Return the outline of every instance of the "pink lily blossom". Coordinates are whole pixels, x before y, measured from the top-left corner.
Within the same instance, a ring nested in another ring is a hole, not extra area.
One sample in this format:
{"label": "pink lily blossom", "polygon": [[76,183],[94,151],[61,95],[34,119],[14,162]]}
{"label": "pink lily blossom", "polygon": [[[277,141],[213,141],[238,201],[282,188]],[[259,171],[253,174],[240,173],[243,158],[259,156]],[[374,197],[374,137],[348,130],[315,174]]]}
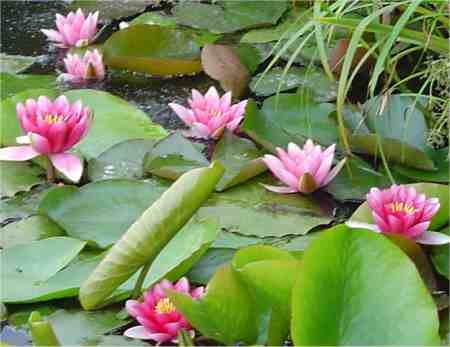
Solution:
{"label": "pink lily blossom", "polygon": [[[83,167],[81,160],[76,156],[65,152],[69,150],[82,139],[87,132],[92,119],[90,110],[82,105],[80,100],[71,105],[63,94],[52,102],[45,96],[40,96],[37,100],[31,99],[26,100],[24,104],[19,103],[15,106],[20,125],[26,135],[17,138],[15,142],[26,146],[14,146],[0,149],[0,160],[7,161],[25,161],[40,155],[48,156],[50,170],[54,167],[72,181],[77,182],[81,179]],[[49,177],[50,181],[54,177]]]}
{"label": "pink lily blossom", "polygon": [[94,79],[101,80],[105,77],[105,67],[103,63],[103,58],[97,49],[93,51],[86,51],[83,58],[76,54],[68,54],[64,60],[65,67],[66,69],[66,73],[61,74],[58,78],[59,81],[80,82],[84,80]]}
{"label": "pink lily blossom", "polygon": [[136,339],[153,340],[162,343],[170,341],[174,343],[180,330],[188,331],[192,336],[194,333],[190,324],[176,309],[165,293],[165,289],[169,289],[190,295],[193,299],[198,299],[204,294],[204,287],[199,287],[191,289],[188,279],[183,276],[175,285],[169,281],[164,279],[144,294],[144,301],[141,303],[135,300],[127,300],[126,305],[127,312],[138,321],[141,325],[127,329],[124,333],[125,336]]}
{"label": "pink lily blossom", "polygon": [[308,139],[302,148],[293,143],[289,143],[287,150],[277,147],[276,150],[277,156],[271,155],[265,155],[263,160],[266,165],[278,179],[288,186],[278,186],[264,185],[265,188],[276,193],[311,193],[320,188],[327,185],[339,172],[345,163],[345,158],[338,163],[333,169],[331,169],[333,162],[335,150],[335,143],[324,150],[320,145],[314,145],[313,141]]}
{"label": "pink lily blossom", "polygon": [[423,244],[443,244],[450,243],[450,236],[439,232],[427,231],[432,218],[440,208],[439,200],[436,198],[427,199],[425,194],[419,194],[413,186],[407,186],[394,185],[389,188],[381,191],[377,188],[372,188],[367,195],[367,203],[371,211],[375,224],[369,224],[354,222],[348,222],[347,224],[352,227],[361,227],[378,232],[392,234],[399,234]]}
{"label": "pink lily blossom", "polygon": [[80,47],[85,46],[92,42],[97,32],[97,24],[99,12],[91,13],[90,12],[86,18],[81,8],[75,12],[70,12],[66,17],[60,14],[56,14],[56,19],[55,23],[58,30],[50,29],[40,29],[47,36],[48,40],[53,42],[60,47],[74,47],[72,46]]}
{"label": "pink lily blossom", "polygon": [[184,107],[175,103],[168,103],[172,109],[184,123],[190,127],[190,131],[185,133],[188,136],[202,138],[211,138],[218,139],[226,128],[234,132],[242,120],[247,102],[247,99],[236,104],[231,104],[232,95],[229,91],[220,98],[217,90],[211,86],[204,96],[195,89],[192,90],[192,99],[188,100],[190,108]]}

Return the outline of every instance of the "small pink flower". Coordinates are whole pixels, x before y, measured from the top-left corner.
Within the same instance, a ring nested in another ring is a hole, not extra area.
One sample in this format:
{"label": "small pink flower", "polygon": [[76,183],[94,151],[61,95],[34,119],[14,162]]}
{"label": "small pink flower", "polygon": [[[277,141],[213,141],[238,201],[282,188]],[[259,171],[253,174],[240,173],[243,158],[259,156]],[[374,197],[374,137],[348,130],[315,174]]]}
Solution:
{"label": "small pink flower", "polygon": [[16,142],[27,146],[18,146],[8,147],[0,149],[0,160],[9,161],[23,161],[28,160],[40,155],[47,156],[55,168],[61,172],[72,181],[78,182],[82,175],[83,165],[79,158],[73,154],[65,153],[78,143],[87,132],[92,119],[90,111],[87,107],[83,107],[80,100],[71,105],[63,94],[52,102],[45,96],[40,96],[37,100],[29,99],[23,104],[19,102],[16,106],[17,115],[22,129],[27,135],[18,137]]}
{"label": "small pink flower", "polygon": [[105,75],[105,69],[102,56],[97,49],[93,51],[86,51],[83,58],[76,54],[68,54],[64,60],[65,67],[67,72],[62,74],[57,79],[61,81],[80,82],[86,80],[93,79],[102,80]]}
{"label": "small pink flower", "polygon": [[200,138],[216,138],[220,137],[225,128],[235,131],[242,120],[247,102],[247,99],[231,106],[232,93],[228,92],[221,97],[219,97],[217,90],[211,86],[204,96],[194,89],[192,91],[192,101],[190,98],[188,101],[190,108],[186,108],[175,103],[168,104],[184,123],[190,127],[190,131],[185,133],[189,136]]}
{"label": "small pink flower", "polygon": [[316,145],[309,139],[302,148],[293,143],[289,143],[287,152],[281,148],[276,148],[278,157],[271,155],[265,155],[263,160],[266,165],[278,179],[288,186],[278,186],[264,185],[268,190],[279,193],[294,193],[298,192],[305,193],[310,193],[328,184],[339,172],[345,163],[345,159],[341,160],[332,170],[331,168],[333,163],[335,148],[334,144],[323,151],[321,145]]}
{"label": "small pink flower", "polygon": [[83,10],[79,9],[75,12],[70,12],[66,17],[56,13],[56,24],[57,30],[40,29],[47,36],[48,40],[54,42],[57,46],[64,47],[74,47],[72,46],[80,47],[85,46],[92,42],[97,32],[98,11],[94,13],[89,13],[86,19]]}
{"label": "small pink flower", "polygon": [[371,210],[373,219],[376,225],[353,222],[346,223],[352,227],[361,227],[378,232],[402,235],[407,238],[412,239],[419,243],[428,244],[443,244],[450,243],[450,237],[445,234],[437,232],[427,231],[432,218],[440,208],[439,200],[435,198],[427,199],[425,195],[417,193],[414,187],[410,186],[405,186],[393,185],[389,189],[381,190],[377,188],[372,188],[367,196],[367,201],[368,205]]}
{"label": "small pink flower", "polygon": [[156,341],[160,343],[176,340],[178,332],[181,330],[189,331],[192,335],[193,331],[191,326],[176,309],[173,303],[171,303],[164,290],[169,289],[182,293],[189,294],[195,299],[200,298],[204,292],[204,287],[197,287],[191,291],[189,282],[184,276],[175,285],[167,280],[163,280],[145,293],[143,302],[141,303],[135,300],[128,300],[126,303],[126,308],[129,314],[135,318],[141,325],[127,329],[124,333],[125,336],[137,339],[148,339]]}

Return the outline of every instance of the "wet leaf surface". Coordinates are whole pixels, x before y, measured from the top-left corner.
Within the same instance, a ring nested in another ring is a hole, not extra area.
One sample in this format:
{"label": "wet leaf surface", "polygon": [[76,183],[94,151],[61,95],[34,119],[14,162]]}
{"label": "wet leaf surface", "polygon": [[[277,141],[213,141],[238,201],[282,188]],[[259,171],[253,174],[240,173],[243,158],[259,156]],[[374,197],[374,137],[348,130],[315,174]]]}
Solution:
{"label": "wet leaf surface", "polygon": [[56,83],[56,77],[52,75],[35,75],[31,74],[15,75],[7,73],[0,73],[0,82],[2,85],[0,97],[3,99],[11,97],[20,92],[31,89],[35,89],[40,88],[43,86],[48,87],[52,87],[57,88]]}
{"label": "wet leaf surface", "polygon": [[37,57],[22,56],[18,55],[11,55],[0,53],[0,73],[5,73],[14,74],[19,73],[27,68],[33,64]]}
{"label": "wet leaf surface", "polygon": [[40,167],[31,165],[27,162],[14,162],[0,161],[0,170],[1,174],[0,193],[1,197],[12,196],[21,191],[26,191],[39,184],[45,182],[43,170]]}
{"label": "wet leaf surface", "polygon": [[[448,279],[450,279],[449,260],[449,250],[450,246],[448,244],[446,245],[436,246],[432,248],[431,253],[431,259],[437,272]],[[450,229],[448,227],[439,231],[450,235]]]}

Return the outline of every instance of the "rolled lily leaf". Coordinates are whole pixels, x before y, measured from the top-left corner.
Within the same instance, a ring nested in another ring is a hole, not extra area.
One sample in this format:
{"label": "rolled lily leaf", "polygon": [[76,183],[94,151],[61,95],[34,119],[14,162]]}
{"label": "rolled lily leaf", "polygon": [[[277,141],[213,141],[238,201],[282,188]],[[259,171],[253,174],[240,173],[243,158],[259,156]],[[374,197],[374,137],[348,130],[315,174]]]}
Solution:
{"label": "rolled lily leaf", "polygon": [[81,287],[79,297],[82,307],[87,310],[96,308],[121,284],[134,274],[143,265],[154,260],[162,249],[191,217],[202,203],[206,200],[223,174],[224,169],[218,162],[213,162],[209,167],[192,170],[183,175],[154,203],[150,206],[113,247]]}

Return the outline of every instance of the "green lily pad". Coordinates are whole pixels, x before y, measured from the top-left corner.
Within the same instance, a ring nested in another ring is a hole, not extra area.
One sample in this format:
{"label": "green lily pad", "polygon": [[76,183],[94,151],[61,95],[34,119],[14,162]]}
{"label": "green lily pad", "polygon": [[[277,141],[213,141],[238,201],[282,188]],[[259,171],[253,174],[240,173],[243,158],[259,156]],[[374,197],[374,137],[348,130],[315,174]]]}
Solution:
{"label": "green lily pad", "polygon": [[56,97],[56,91],[49,89],[31,89],[19,93],[11,97],[5,99],[1,101],[0,106],[1,111],[0,116],[0,146],[5,146],[16,145],[16,137],[23,135],[22,131],[19,124],[16,113],[16,104],[19,102],[23,102],[30,97],[35,99],[42,95],[52,98]]}
{"label": "green lily pad", "polygon": [[428,130],[423,113],[420,109],[421,105],[420,100],[416,101],[415,99],[408,96],[400,95],[391,95],[387,99],[377,96],[367,101],[364,105],[364,113],[362,116],[365,124],[370,131],[370,134],[360,133],[359,129],[354,131],[349,137],[350,142],[354,151],[374,155],[378,155],[381,144],[385,157],[390,161],[424,170],[434,170],[434,163],[428,156],[426,152],[426,135]]}
{"label": "green lily pad", "polygon": [[248,70],[252,75],[256,71],[258,67],[267,57],[254,45],[242,43],[231,47],[234,52],[238,55],[241,62]]}
{"label": "green lily pad", "polygon": [[7,73],[14,74],[19,73],[27,68],[32,65],[36,61],[36,57],[23,56],[17,55],[11,55],[0,53],[0,73]]}
{"label": "green lily pad", "polygon": [[237,186],[225,192],[213,194],[202,206],[197,213],[197,216],[202,218],[213,217],[218,219],[221,228],[247,236],[268,237],[281,237],[285,235],[303,235],[315,227],[328,224],[332,221],[329,211],[321,209],[319,202],[314,197],[297,194],[278,194],[267,191],[260,183],[273,184],[273,179],[262,177]]}
{"label": "green lily pad", "polygon": [[[447,243],[446,245],[442,245],[433,247],[431,251],[431,259],[436,270],[440,274],[450,280],[449,257],[449,247],[450,247]],[[450,228],[447,227],[439,231],[450,235]]]}
{"label": "green lily pad", "polygon": [[0,186],[0,194],[2,197],[7,196],[12,196],[21,191],[27,191],[35,185],[45,182],[43,171],[40,167],[30,165],[30,163],[24,162],[0,161],[0,171],[2,176]]}
{"label": "green lily pad", "polygon": [[120,238],[134,221],[164,192],[167,187],[165,183],[154,181],[147,182],[116,179],[118,180],[107,180],[88,184],[68,194],[60,195],[60,189],[55,189],[48,193],[41,203],[39,209],[64,229],[69,236],[92,242],[97,247],[106,248]]}
{"label": "green lily pad", "polygon": [[90,108],[94,116],[94,120],[90,129],[87,135],[75,148],[81,152],[86,159],[91,159],[97,157],[112,146],[124,141],[134,139],[162,139],[167,133],[162,127],[152,122],[145,113],[123,100],[111,94],[101,91],[83,89],[85,90],[73,90],[64,94],[72,101],[81,100],[84,104]]}
{"label": "green lily pad", "polygon": [[209,248],[206,252],[192,267],[187,274],[187,276],[192,282],[202,284],[207,284],[219,268],[226,264],[226,263],[230,262],[236,251],[235,249],[225,248]]}
{"label": "green lily pad", "polygon": [[137,179],[142,178],[144,174],[143,165],[145,155],[154,148],[156,141],[151,139],[147,140],[138,139],[134,140],[129,140],[116,144],[102,153],[96,158],[90,160],[88,164],[88,176],[91,181],[97,181],[116,178]]}
{"label": "green lily pad", "polygon": [[367,162],[355,156],[346,161],[346,164],[335,178],[324,189],[335,198],[342,201],[351,200],[365,200],[366,195],[372,187],[385,188],[391,186],[391,182],[386,175],[377,171],[370,165]]}
{"label": "green lily pad", "polygon": [[[98,345],[94,342],[99,339],[99,335],[102,335],[126,325],[128,321],[121,320],[117,315],[120,309],[116,308],[109,308],[101,311],[93,312],[87,312],[79,309],[59,310],[47,317],[53,328],[58,339],[63,346],[81,346]],[[109,346],[119,346],[122,344],[112,344]]]}
{"label": "green lily pad", "polygon": [[159,76],[167,76],[199,73],[202,69],[200,61],[200,49],[194,38],[193,34],[182,30],[150,25],[134,25],[116,32],[108,38],[104,45],[104,56],[106,64],[112,68],[143,72]]}
{"label": "green lily pad", "polygon": [[153,0],[126,1],[127,2],[113,2],[97,0],[75,0],[70,2],[70,9],[75,10],[81,8],[85,13],[99,11],[101,20],[110,19],[115,19],[130,16],[140,12],[144,11],[147,6],[152,5]]}
{"label": "green lily pad", "polygon": [[427,181],[441,183],[449,183],[449,158],[448,160],[449,149],[448,147],[437,150],[431,150],[431,149],[426,152],[433,161],[436,169],[432,171],[427,171],[405,166],[399,165],[394,166],[393,170],[401,175],[421,181]]}
{"label": "green lily pad", "polygon": [[231,266],[225,265],[217,271],[209,283],[208,288],[204,296],[198,300],[194,300],[189,296],[173,291],[167,290],[167,294],[176,307],[189,322],[204,335],[227,345],[232,345],[239,341],[246,344],[253,344],[256,340],[258,319],[259,313],[255,308],[255,301],[252,295],[245,285],[241,281]]}
{"label": "green lily pad", "polygon": [[163,27],[170,27],[174,28],[177,24],[177,22],[173,17],[169,16],[163,11],[155,11],[153,12],[146,12],[138,16],[128,23],[130,26],[135,25],[141,24],[152,25],[157,25]]}
{"label": "green lily pad", "polygon": [[[427,198],[438,198],[440,203],[440,208],[431,221],[429,228],[429,230],[436,231],[448,224],[450,219],[448,211],[449,211],[449,199],[450,193],[449,186],[440,184],[430,183],[418,183],[407,185],[414,187],[418,193],[422,193],[426,195]],[[373,220],[370,209],[366,201],[355,211],[351,218],[351,221],[373,224]]]}
{"label": "green lily pad", "polygon": [[15,246],[29,243],[35,241],[52,237],[61,236],[65,235],[64,231],[57,225],[45,216],[33,216],[24,220],[9,224],[0,231],[1,235],[0,243],[0,247],[4,249]]}
{"label": "green lily pad", "polygon": [[221,179],[216,187],[216,190],[222,191],[236,185],[244,182],[255,176],[256,176],[267,170],[266,166],[261,159],[263,152],[257,148],[251,141],[236,136],[227,130],[223,137],[215,147],[212,159],[221,162],[225,168],[225,172]]}
{"label": "green lily pad", "polygon": [[[302,268],[298,273],[297,282],[293,292],[291,333],[295,345],[425,345],[435,345],[439,343],[439,323],[434,302],[413,263],[401,250],[382,235],[361,229],[350,229],[344,226],[339,226],[321,234],[306,251],[302,259]],[[327,327],[327,331],[324,335],[323,327]]]}
{"label": "green lily pad", "polygon": [[179,133],[175,132],[159,142],[154,146],[153,150],[148,153],[144,160],[144,171],[165,178],[174,180],[184,173],[195,168],[205,167],[209,165],[209,162],[201,152],[196,145],[185,138]]}
{"label": "green lily pad", "polygon": [[8,248],[1,251],[2,263],[2,272],[1,276],[3,284],[2,291],[2,301],[6,303],[17,302],[26,302],[32,300],[36,297],[36,292],[40,294],[41,286],[46,286],[45,282],[50,279],[73,260],[85,245],[85,242],[76,239],[64,237],[54,237]]}
{"label": "green lily pad", "polygon": [[226,230],[221,230],[216,239],[213,243],[212,247],[217,248],[221,248],[238,249],[249,246],[259,244],[270,244],[273,240],[278,238],[263,238],[251,236],[242,235],[234,232],[230,232]]}
{"label": "green lily pad", "polygon": [[264,75],[261,73],[252,78],[250,85],[250,89],[258,96],[269,96],[277,93],[280,87],[280,92],[292,89],[300,86],[308,88],[312,91],[312,97],[315,102],[324,102],[335,101],[337,94],[337,82],[330,81],[322,69],[314,67],[291,67],[284,78],[283,77],[284,68],[276,67],[271,69],[268,73]]}
{"label": "green lily pad", "polygon": [[10,97],[18,93],[26,90],[40,88],[44,87],[46,88],[57,89],[56,81],[56,77],[52,75],[43,75],[21,74],[14,74],[0,72],[0,82],[2,86],[0,94],[0,98],[3,99]]}
{"label": "green lily pad", "polygon": [[172,11],[178,23],[184,25],[196,28],[205,29],[215,33],[230,33],[249,28],[268,25],[275,24],[288,7],[286,1],[267,2],[247,1],[229,1],[218,1],[213,5],[194,2],[182,3],[175,6]]}
{"label": "green lily pad", "polygon": [[262,107],[259,111],[255,104],[250,101],[246,109],[246,114],[241,129],[255,141],[269,150],[273,150],[278,146],[286,147],[289,142],[293,142],[301,146],[309,138],[323,145],[329,145],[337,142],[337,131],[336,124],[333,119],[329,118],[330,113],[335,110],[335,105],[328,103],[317,103],[313,100],[311,95],[297,94],[281,94],[266,99]]}

